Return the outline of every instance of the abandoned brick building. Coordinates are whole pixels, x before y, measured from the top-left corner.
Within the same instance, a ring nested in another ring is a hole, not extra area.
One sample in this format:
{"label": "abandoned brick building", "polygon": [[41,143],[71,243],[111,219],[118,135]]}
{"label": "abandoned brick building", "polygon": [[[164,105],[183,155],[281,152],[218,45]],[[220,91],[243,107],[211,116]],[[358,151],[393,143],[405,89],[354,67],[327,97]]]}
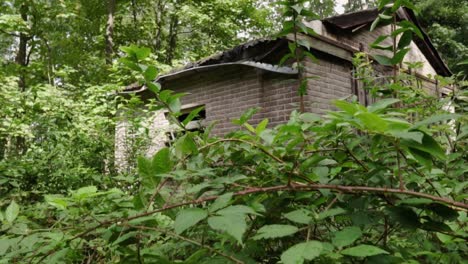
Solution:
{"label": "abandoned brick building", "polygon": [[[191,64],[156,79],[164,89],[189,93],[182,99],[183,109],[191,109],[198,106],[204,106],[203,124],[218,121],[212,132],[217,135],[222,135],[236,127],[230,120],[237,118],[247,109],[258,106],[261,110],[252,118],[252,124],[268,117],[271,126],[286,122],[290,115],[291,111],[298,108],[299,97],[297,92],[298,82],[297,70],[289,66],[278,66],[278,62],[288,51],[289,37],[255,40]],[[314,36],[301,36],[309,39],[312,53],[318,58],[318,62],[305,61],[305,75],[319,77],[309,81],[305,98],[307,111],[320,114],[332,109],[332,100],[355,94],[363,104],[367,103],[366,91],[360,88],[359,81],[353,78],[353,68],[352,59],[355,52],[364,51],[371,55],[389,51],[370,50],[369,45],[379,36],[390,32],[390,26],[381,26],[370,32],[370,25],[378,15],[378,10],[371,9],[305,23],[318,34]],[[433,94],[440,94],[444,92],[430,76],[451,76],[450,71],[440,57],[426,34],[422,30],[424,39],[414,38],[410,50],[405,59],[408,62],[422,62],[422,67],[412,73],[422,81],[422,86]],[[147,151],[149,156],[163,146],[168,139],[169,124],[163,111],[156,113],[151,130],[152,142]],[[123,120],[117,127],[116,136],[116,164],[126,164],[125,138],[129,136],[126,124]],[[400,20],[408,20],[420,27],[414,13],[410,10],[401,8],[397,13]],[[125,91],[127,93],[135,93],[146,99],[153,95],[144,87]],[[378,67],[382,74],[390,75],[391,68]],[[385,44],[391,44],[391,40],[387,39]]]}

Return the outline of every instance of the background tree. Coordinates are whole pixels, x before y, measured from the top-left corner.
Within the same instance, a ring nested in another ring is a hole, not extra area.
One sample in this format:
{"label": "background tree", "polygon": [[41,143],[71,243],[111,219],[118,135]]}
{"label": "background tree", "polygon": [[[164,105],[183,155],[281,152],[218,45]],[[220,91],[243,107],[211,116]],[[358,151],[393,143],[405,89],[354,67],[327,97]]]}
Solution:
{"label": "background tree", "polygon": [[419,18],[423,26],[427,31],[437,49],[447,62],[451,70],[455,73],[461,72],[465,77],[468,76],[468,64],[459,64],[468,60],[468,0],[463,0],[459,1],[453,0],[440,1],[430,0],[415,0],[420,10],[419,14]]}
{"label": "background tree", "polygon": [[347,0],[347,2],[344,6],[345,12],[352,12],[362,10],[364,9],[376,7],[376,0]]}

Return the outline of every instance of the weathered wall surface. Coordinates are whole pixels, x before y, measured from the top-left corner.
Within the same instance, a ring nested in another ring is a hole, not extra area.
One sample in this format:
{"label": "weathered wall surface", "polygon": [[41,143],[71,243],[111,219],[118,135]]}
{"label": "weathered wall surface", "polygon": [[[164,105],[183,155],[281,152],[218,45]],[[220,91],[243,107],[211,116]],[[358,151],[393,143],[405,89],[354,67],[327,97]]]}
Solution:
{"label": "weathered wall surface", "polygon": [[249,108],[260,107],[261,111],[254,115],[251,121],[252,124],[256,124],[265,118],[269,118],[272,124],[277,124],[286,121],[291,111],[295,108],[292,104],[298,101],[295,89],[297,81],[296,76],[267,73],[245,66],[226,66],[210,71],[192,75],[186,78],[173,81],[168,81],[163,84],[164,89],[168,89],[178,92],[184,92],[189,94],[182,98],[182,104],[190,106],[205,105],[206,115],[206,123],[217,122],[213,130],[214,135],[223,135],[238,127],[230,122],[234,119],[239,118],[241,114]]}
{"label": "weathered wall surface", "polygon": [[[239,128],[230,121],[237,118],[249,108],[260,107],[260,111],[251,118],[250,124],[255,125],[265,118],[269,118],[269,127],[287,122],[292,111],[299,108],[298,83],[297,76],[272,73],[252,68],[247,66],[231,65],[198,72],[170,80],[166,80],[162,85],[163,89],[168,89],[178,92],[189,93],[181,99],[184,107],[205,106],[206,114],[205,125],[216,122],[217,124],[212,131],[214,135],[220,136]],[[332,101],[358,93],[360,100],[364,97],[353,79],[351,74],[353,67],[349,61],[318,52],[319,63],[314,63],[306,59],[305,75],[318,77],[309,81],[305,98],[306,102],[306,110],[313,113],[322,114],[334,108]],[[336,34],[327,30],[319,20],[308,24],[313,27],[317,33],[358,50],[362,47],[372,54],[381,54],[386,51],[375,50],[368,50],[368,45],[374,41],[379,35],[390,33],[389,26],[377,28],[373,33],[364,28],[352,34]],[[160,111],[155,116],[150,127],[150,141],[145,153],[150,156],[163,146],[167,140],[166,133],[172,129],[165,117],[164,112]],[[124,167],[128,158],[126,154],[129,135],[127,125],[122,121],[116,128],[116,161]],[[417,46],[412,42],[411,49],[405,61],[415,62],[420,60],[425,65],[418,73],[425,76],[435,74],[434,70]],[[421,87],[435,94],[438,90],[435,82],[423,79]],[[391,68],[381,69],[380,74],[391,75]],[[388,39],[382,45],[390,45],[392,40]]]}
{"label": "weathered wall surface", "polygon": [[[299,97],[297,95],[297,77],[293,75],[285,75],[270,73],[244,66],[225,66],[217,69],[198,73],[179,79],[167,81],[162,84],[163,88],[172,90],[177,93],[188,93],[181,99],[183,107],[205,106],[206,119],[202,122],[206,125],[216,121],[216,125],[212,131],[214,135],[220,136],[239,128],[231,121],[240,117],[243,112],[250,108],[259,107],[260,111],[252,117],[250,124],[255,125],[265,118],[270,120],[269,126],[274,126],[286,122],[289,118],[291,111],[298,108]],[[162,110],[155,114],[149,130],[150,142],[146,150],[146,155],[150,156],[163,147],[167,139],[166,133],[172,130]],[[131,136],[126,122],[122,120],[116,127],[116,161],[122,169],[128,165],[127,159],[129,158],[127,145]]]}
{"label": "weathered wall surface", "polygon": [[[374,31],[370,32],[368,27],[365,27],[353,33],[340,32],[334,31],[327,27],[320,21],[312,21],[306,24],[315,30],[318,34],[349,46],[356,50],[360,50],[362,49],[372,55],[383,55],[392,56],[391,52],[389,51],[370,49],[368,45],[372,43],[381,35],[389,35],[391,31],[391,25],[378,27]],[[422,68],[414,70],[412,72],[427,77],[432,77],[438,74],[416,44],[413,41],[410,45],[410,50],[405,57],[404,62],[422,62]],[[422,85],[427,92],[434,94],[439,90],[435,81],[424,78],[426,79],[421,79]],[[382,46],[392,45],[392,38],[388,38],[381,43]],[[386,75],[391,75],[391,68],[387,71],[383,71]],[[402,67],[406,68],[405,63]]]}
{"label": "weathered wall surface", "polygon": [[337,99],[346,97],[352,95],[352,81],[351,79],[352,63],[342,60],[330,58],[326,59],[320,59],[320,56],[318,64],[309,60],[305,61],[306,67],[305,74],[310,77],[313,76],[318,78],[316,78],[309,80],[308,84],[306,100],[307,100],[307,111],[318,114],[323,114],[330,110],[334,109],[332,101]]}

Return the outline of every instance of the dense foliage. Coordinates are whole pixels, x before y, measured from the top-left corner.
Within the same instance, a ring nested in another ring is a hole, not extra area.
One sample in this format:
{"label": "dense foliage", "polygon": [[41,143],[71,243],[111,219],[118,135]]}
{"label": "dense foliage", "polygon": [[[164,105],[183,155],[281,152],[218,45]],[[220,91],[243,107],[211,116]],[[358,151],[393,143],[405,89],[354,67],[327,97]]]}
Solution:
{"label": "dense foliage", "polygon": [[[402,40],[393,46],[393,57],[377,56],[375,60],[396,70],[386,83],[376,79],[367,54],[357,54],[354,61],[359,79],[378,101],[364,108],[353,97],[333,102],[338,110],[322,116],[295,110],[286,124],[271,128],[266,119],[254,126],[248,122],[256,110],[252,109],[234,121],[240,129],[220,138],[212,136],[209,128],[202,132],[185,132],[185,126],[202,109],[196,109],[181,122],[176,117],[181,115],[180,95],[163,89],[153,82],[159,71],[171,64],[204,56],[249,37],[265,34],[273,27],[265,18],[279,16],[269,12],[262,1],[53,1],[39,0],[27,6],[25,1],[1,2],[0,25],[0,48],[5,54],[0,74],[0,263],[277,263],[302,263],[306,261],[326,263],[463,263],[467,258],[467,152],[468,128],[466,112],[468,105],[467,83],[455,78],[438,78],[440,85],[455,85],[459,88],[447,97],[437,98],[421,89],[414,77],[399,71],[398,67],[407,51],[408,39],[421,35],[412,24],[400,23],[402,29],[380,38],[373,45],[377,50],[382,39],[400,35]],[[148,135],[146,124],[154,110],[164,108],[183,133],[170,147],[161,149],[152,157],[137,156],[143,152]],[[134,131],[132,155],[137,168],[119,174],[114,168],[113,137],[117,112],[124,112]],[[313,33],[303,28],[302,18],[317,17],[306,8],[321,1],[285,1],[277,10],[284,9],[284,34]],[[148,85],[156,99],[144,108],[138,97],[122,98],[115,93],[120,87],[135,81]],[[297,40],[291,43],[287,59],[296,59],[298,68],[305,57],[313,59],[306,42]],[[393,8],[382,8],[388,1],[380,1],[382,14],[373,26],[390,21],[398,5],[413,7],[408,1],[396,1]],[[103,30],[110,13],[115,15],[113,36]],[[299,94],[304,95],[307,80],[300,76]],[[109,12],[105,4],[116,3],[116,11]],[[135,46],[130,43],[138,43],[149,48]],[[110,54],[105,48],[113,44]],[[104,59],[113,58],[111,65]]]}

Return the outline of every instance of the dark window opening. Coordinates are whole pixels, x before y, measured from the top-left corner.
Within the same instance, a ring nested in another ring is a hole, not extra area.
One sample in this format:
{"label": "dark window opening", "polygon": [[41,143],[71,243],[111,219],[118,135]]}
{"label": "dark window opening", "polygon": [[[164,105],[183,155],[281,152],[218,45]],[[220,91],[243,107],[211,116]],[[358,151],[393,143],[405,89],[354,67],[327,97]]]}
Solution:
{"label": "dark window opening", "polygon": [[[183,135],[188,132],[195,132],[204,133],[204,122],[203,122],[206,118],[206,111],[207,110],[203,109],[185,126],[185,130],[174,130],[166,132],[166,137],[167,139],[165,143],[167,147],[171,146],[175,141],[175,140]],[[189,107],[181,110],[181,115],[178,116],[177,119],[179,122],[183,122],[190,114],[193,110],[200,107],[202,105],[197,105],[199,106]],[[165,113],[166,119],[168,118],[168,113]]]}
{"label": "dark window opening", "polygon": [[[183,122],[189,115],[191,111],[195,109],[195,108],[188,109],[186,113],[185,109],[183,110],[181,115],[177,117],[178,121]],[[193,118],[192,121],[198,121],[206,119],[206,113],[205,108],[198,113],[198,115]]]}

